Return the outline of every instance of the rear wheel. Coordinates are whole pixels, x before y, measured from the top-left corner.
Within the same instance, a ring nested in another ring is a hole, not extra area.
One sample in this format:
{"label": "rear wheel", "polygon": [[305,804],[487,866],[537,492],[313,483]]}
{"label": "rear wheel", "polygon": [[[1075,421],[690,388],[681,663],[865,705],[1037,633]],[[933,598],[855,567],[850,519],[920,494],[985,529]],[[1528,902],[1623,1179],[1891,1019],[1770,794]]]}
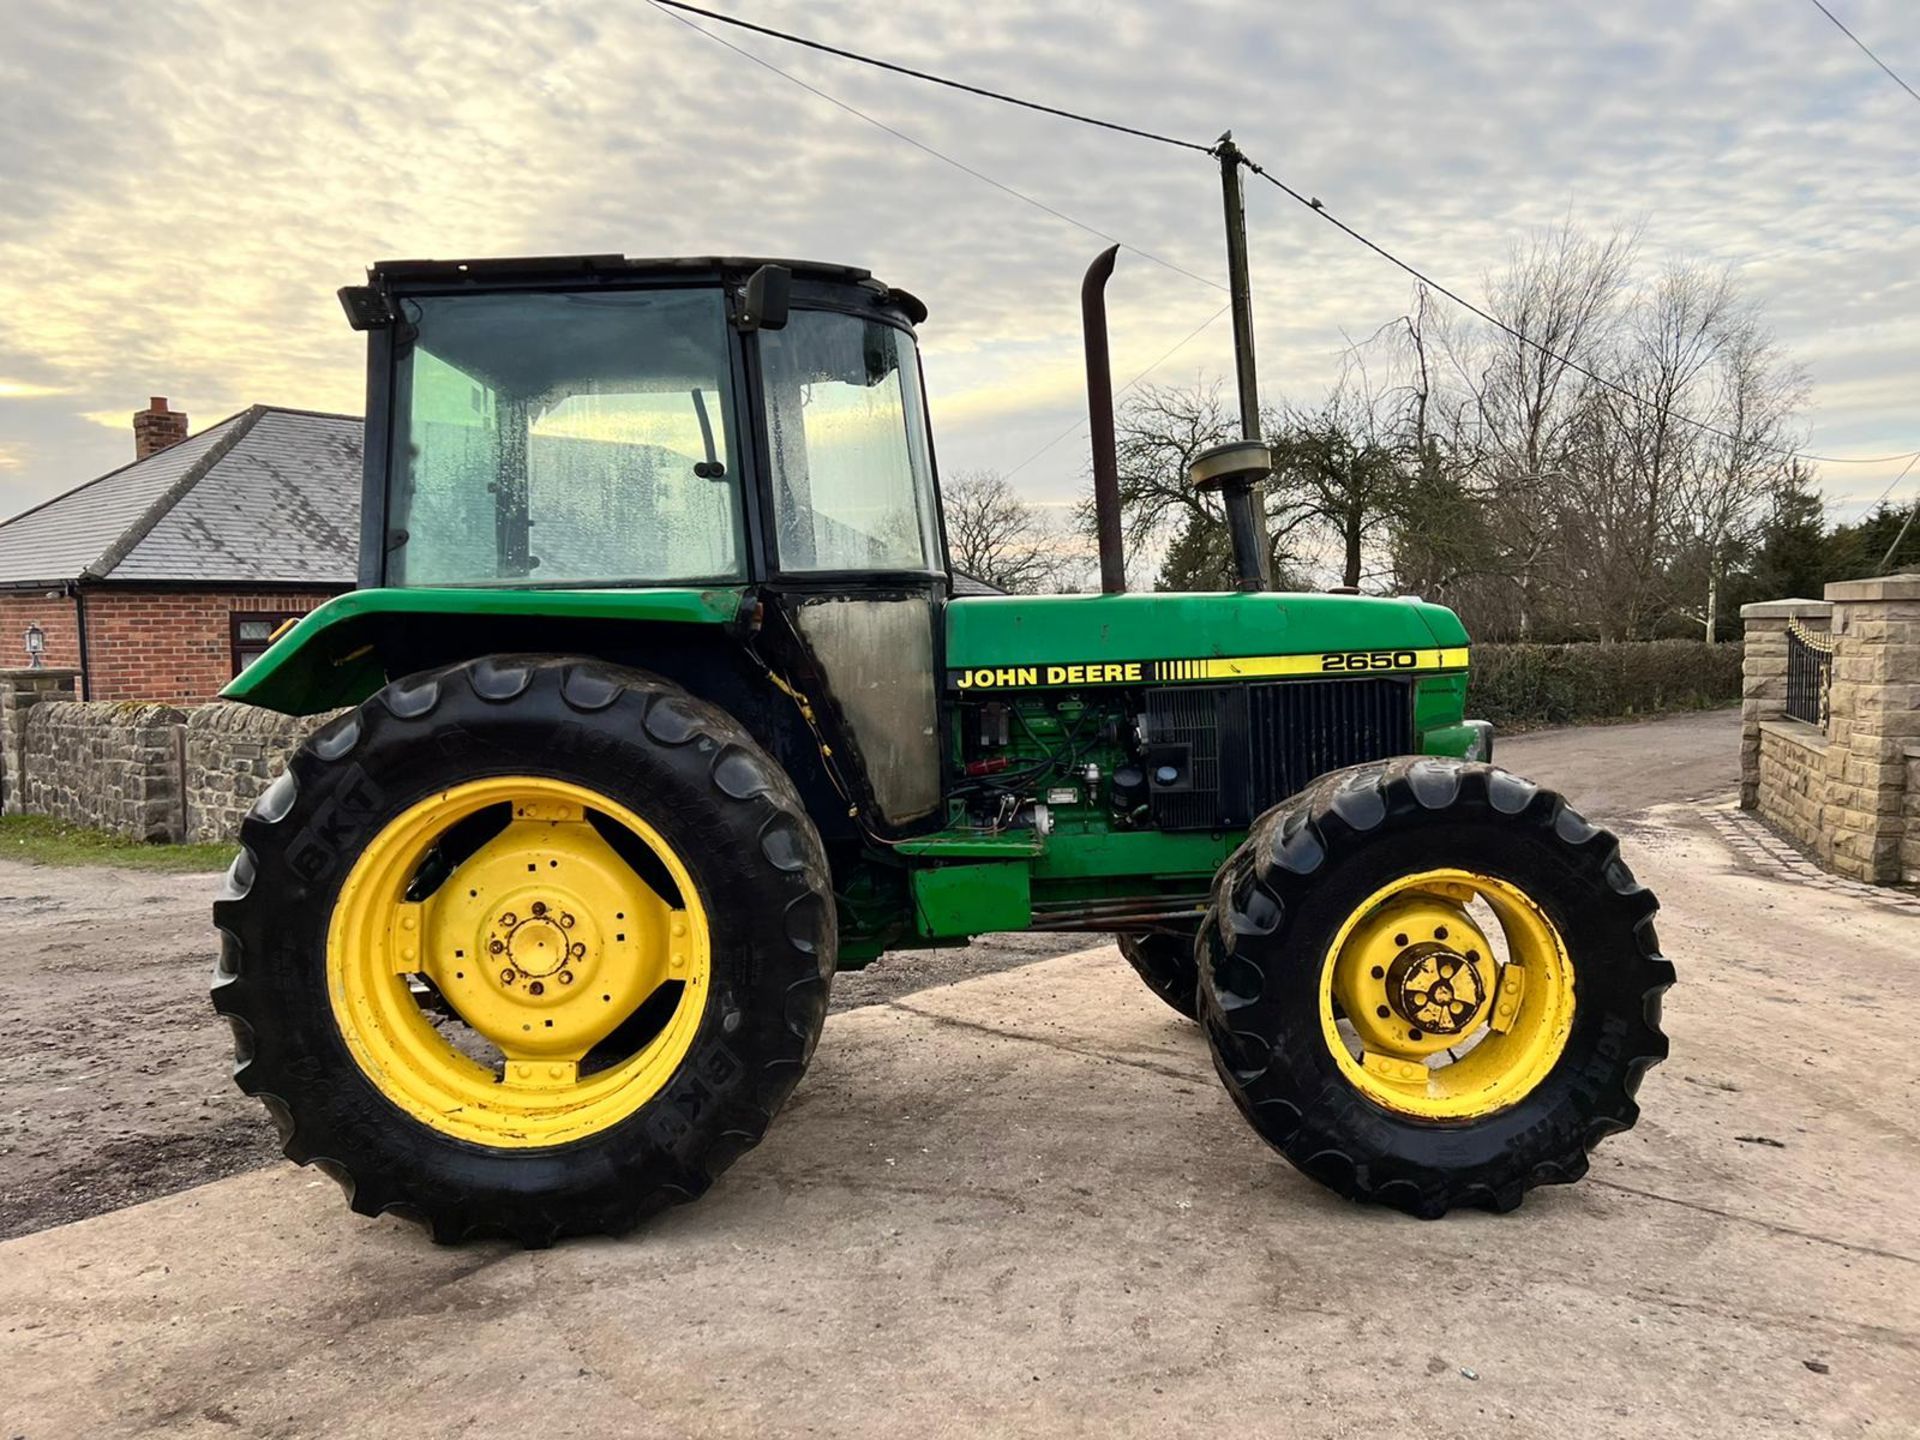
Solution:
{"label": "rear wheel", "polygon": [[1295,1165],[1338,1192],[1432,1218],[1459,1204],[1510,1210],[1531,1186],[1579,1179],[1595,1142],[1636,1122],[1635,1091],[1644,1072],[1668,1053],[1659,1011],[1674,972],[1658,951],[1652,894],[1634,881],[1612,836],[1588,824],[1558,796],[1488,765],[1419,757],[1335,772],[1265,816],[1220,873],[1200,948],[1201,1015],[1221,1078],[1252,1125]]}
{"label": "rear wheel", "polygon": [[1153,933],[1142,935],[1118,935],[1114,938],[1122,954],[1154,994],[1179,1013],[1190,1020],[1196,1018],[1196,988],[1199,981],[1194,936]]}
{"label": "rear wheel", "polygon": [[401,680],[312,738],[242,827],[243,852],[214,911],[224,939],[213,999],[235,1028],[238,1083],[261,1098],[281,1126],[288,1156],[331,1172],[364,1214],[392,1210],[424,1220],[440,1240],[501,1233],[535,1246],[568,1234],[621,1231],[662,1206],[694,1198],[758,1138],[801,1074],[821,1029],[835,945],[834,913],[820,841],[788,779],[730,717],[663,680],[591,662],[505,656]]}

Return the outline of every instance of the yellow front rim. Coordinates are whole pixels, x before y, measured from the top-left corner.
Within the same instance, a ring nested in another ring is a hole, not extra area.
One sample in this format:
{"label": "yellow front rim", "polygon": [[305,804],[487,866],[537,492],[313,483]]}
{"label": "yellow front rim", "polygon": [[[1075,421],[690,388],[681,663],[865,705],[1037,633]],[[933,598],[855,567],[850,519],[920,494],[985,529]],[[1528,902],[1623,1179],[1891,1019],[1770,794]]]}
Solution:
{"label": "yellow front rim", "polygon": [[[654,828],[629,808],[584,787],[545,777],[509,776],[469,782],[420,801],[387,824],[358,857],[337,899],[326,943],[328,988],[335,1021],[358,1066],[388,1099],[426,1126],[492,1148],[548,1146],[585,1138],[621,1122],[658,1094],[686,1058],[711,989],[711,945],[707,915],[685,864]],[[631,1053],[609,1055],[629,1019],[642,1030]],[[435,1019],[416,997],[438,991],[455,1019]]]}
{"label": "yellow front rim", "polygon": [[[1353,910],[1339,931],[1322,967],[1319,1001],[1324,1039],[1347,1079],[1376,1103],[1400,1113],[1436,1120],[1480,1118],[1511,1106],[1535,1088],[1559,1060],[1571,1029],[1575,1000],[1573,966],[1558,927],[1526,892],[1510,881],[1462,869],[1446,868],[1411,874],[1380,888]],[[1476,900],[1498,923],[1485,928],[1475,919]]]}

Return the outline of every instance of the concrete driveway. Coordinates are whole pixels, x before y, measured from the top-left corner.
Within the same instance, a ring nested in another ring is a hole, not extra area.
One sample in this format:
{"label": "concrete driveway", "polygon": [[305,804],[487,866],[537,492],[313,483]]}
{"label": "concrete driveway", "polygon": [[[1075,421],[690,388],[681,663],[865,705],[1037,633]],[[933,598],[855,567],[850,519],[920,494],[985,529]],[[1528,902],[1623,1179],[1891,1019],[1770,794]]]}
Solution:
{"label": "concrete driveway", "polygon": [[[1460,1215],[1432,1225],[1341,1203],[1294,1173],[1248,1132],[1212,1076],[1199,1035],[1151,998],[1107,947],[919,990],[831,1017],[814,1067],[768,1139],[707,1197],[629,1241],[567,1244],[548,1252],[434,1248],[403,1223],[354,1218],[326,1179],[281,1165],[0,1244],[0,1436],[134,1435],[961,1435],[983,1433],[1522,1436],[1904,1435],[1920,1432],[1920,1247],[1909,1198],[1920,1191],[1918,909],[1794,883],[1729,851],[1697,805],[1614,810],[1635,868],[1666,900],[1661,936],[1682,974],[1666,1010],[1675,1058],[1648,1077],[1639,1129],[1604,1143],[1584,1184],[1537,1193],[1513,1216]],[[1503,759],[1554,779],[1525,749],[1563,745],[1567,787],[1637,772],[1658,725],[1516,742]]]}

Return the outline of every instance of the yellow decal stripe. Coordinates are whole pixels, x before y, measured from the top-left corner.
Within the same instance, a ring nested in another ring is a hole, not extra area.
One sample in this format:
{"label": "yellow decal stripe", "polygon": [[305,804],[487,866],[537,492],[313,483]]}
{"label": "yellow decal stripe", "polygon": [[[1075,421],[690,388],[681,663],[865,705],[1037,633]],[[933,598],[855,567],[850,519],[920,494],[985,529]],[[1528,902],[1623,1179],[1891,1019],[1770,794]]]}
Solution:
{"label": "yellow decal stripe", "polygon": [[1076,662],[958,669],[948,671],[949,688],[972,690],[1154,684],[1318,676],[1390,675],[1467,668],[1467,647],[1316,652],[1300,654],[1118,662]]}

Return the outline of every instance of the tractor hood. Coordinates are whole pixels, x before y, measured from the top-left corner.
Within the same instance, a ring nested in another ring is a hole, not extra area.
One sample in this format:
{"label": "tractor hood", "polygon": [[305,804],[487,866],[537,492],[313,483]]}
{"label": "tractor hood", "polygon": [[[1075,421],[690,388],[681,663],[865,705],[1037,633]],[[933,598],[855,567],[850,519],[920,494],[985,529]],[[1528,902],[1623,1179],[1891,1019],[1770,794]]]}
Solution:
{"label": "tractor hood", "polygon": [[1422,671],[1463,670],[1467,662],[1467,632],[1450,609],[1414,600],[1303,593],[1168,593],[1040,597],[969,597],[956,599],[947,608],[948,689],[1045,687],[1066,684],[1127,684],[1345,673],[1357,670]]}

